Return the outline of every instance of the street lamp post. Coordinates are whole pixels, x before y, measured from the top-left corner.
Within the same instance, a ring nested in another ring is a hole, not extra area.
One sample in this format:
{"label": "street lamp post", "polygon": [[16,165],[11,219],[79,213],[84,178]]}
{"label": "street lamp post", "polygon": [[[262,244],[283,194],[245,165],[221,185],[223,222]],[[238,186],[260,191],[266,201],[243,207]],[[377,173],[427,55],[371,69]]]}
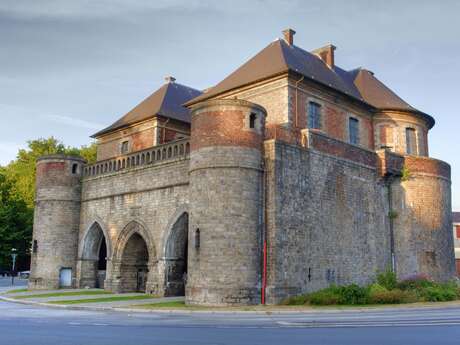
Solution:
{"label": "street lamp post", "polygon": [[16,248],[12,248],[11,250],[12,266],[12,273],[11,271],[12,277],[12,285],[14,285],[14,278],[15,266],[17,254],[17,252]]}

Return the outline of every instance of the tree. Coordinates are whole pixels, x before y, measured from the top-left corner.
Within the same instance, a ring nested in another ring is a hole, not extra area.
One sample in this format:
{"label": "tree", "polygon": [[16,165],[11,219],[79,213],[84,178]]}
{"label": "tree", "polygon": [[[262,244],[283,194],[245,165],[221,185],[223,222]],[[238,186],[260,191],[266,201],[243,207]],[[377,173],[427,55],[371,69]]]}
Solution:
{"label": "tree", "polygon": [[51,154],[58,154],[79,155],[86,159],[88,163],[92,163],[96,161],[96,144],[94,143],[88,146],[83,146],[79,148],[67,147],[61,142],[53,137],[28,141],[28,148],[19,150],[17,158],[5,167],[0,167],[0,265],[4,268],[9,268],[11,247],[18,249],[18,267],[26,266],[25,261],[29,253],[32,236],[32,232],[35,186],[35,168],[37,159],[41,156]]}
{"label": "tree", "polygon": [[40,139],[28,141],[28,148],[19,150],[16,159],[6,166],[6,175],[12,186],[14,193],[21,199],[25,201],[29,208],[34,208],[35,177],[35,167],[37,159],[41,156],[52,154],[59,154],[80,155],[90,163],[96,161],[96,144],[94,143],[88,146],[83,146],[80,148],[66,147],[64,144],[53,137],[45,139]]}
{"label": "tree", "polygon": [[11,249],[15,247],[18,251],[18,255],[17,268],[23,269],[28,267],[28,258],[30,245],[32,234],[33,210],[27,206],[26,202],[16,196],[12,192],[12,183],[7,179],[4,168],[0,168],[0,267],[8,270],[11,266]]}

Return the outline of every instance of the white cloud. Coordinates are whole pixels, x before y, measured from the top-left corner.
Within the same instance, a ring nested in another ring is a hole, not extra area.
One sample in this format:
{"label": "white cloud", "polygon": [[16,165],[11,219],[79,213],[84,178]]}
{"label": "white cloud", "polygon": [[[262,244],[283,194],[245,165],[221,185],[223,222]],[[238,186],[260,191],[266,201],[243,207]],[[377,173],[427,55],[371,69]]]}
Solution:
{"label": "white cloud", "polygon": [[75,118],[61,115],[43,115],[45,116],[40,116],[44,119],[49,120],[54,122],[71,126],[75,127],[91,129],[98,130],[105,127],[105,126],[101,124],[88,121]]}

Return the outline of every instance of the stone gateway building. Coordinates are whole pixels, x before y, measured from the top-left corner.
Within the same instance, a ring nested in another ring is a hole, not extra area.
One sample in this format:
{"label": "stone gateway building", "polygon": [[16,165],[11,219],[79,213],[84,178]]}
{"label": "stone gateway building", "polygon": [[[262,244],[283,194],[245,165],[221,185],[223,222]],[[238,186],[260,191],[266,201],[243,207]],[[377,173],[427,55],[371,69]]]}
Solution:
{"label": "stone gateway building", "polygon": [[437,280],[446,281],[456,276],[452,229],[450,165],[428,156],[428,132],[435,123],[431,116],[410,106],[376,78],[373,72],[360,68],[347,71],[335,65],[335,48],[332,44],[308,53],[293,43],[294,31],[287,29],[283,38],[274,41],[218,84],[202,92],[180,84],[170,76],[164,85],[112,125],[94,134],[98,147],[96,164],[87,165],[80,157],[56,155],[41,157],[37,164],[36,201],[30,288],[100,287],[117,292],[138,291],[167,296],[184,295],[188,304],[220,305],[276,303],[289,296],[312,291],[334,284],[370,283],[378,272],[392,267],[400,278],[422,272]]}

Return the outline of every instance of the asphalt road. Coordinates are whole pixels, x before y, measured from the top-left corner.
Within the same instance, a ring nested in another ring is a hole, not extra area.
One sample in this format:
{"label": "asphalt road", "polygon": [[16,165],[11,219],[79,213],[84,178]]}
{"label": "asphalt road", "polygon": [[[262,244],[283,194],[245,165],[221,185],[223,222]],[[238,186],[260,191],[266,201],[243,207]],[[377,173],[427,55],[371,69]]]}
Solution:
{"label": "asphalt road", "polygon": [[374,345],[393,344],[397,345],[418,344],[460,344],[460,308],[450,308],[431,310],[400,310],[328,312],[295,314],[245,314],[199,313],[187,314],[143,313],[101,312],[53,309],[5,302],[0,301],[0,345],[28,344],[41,345],[74,345],[111,344],[135,345],[204,344],[249,344],[254,345],[289,344],[329,345],[333,344]]}

